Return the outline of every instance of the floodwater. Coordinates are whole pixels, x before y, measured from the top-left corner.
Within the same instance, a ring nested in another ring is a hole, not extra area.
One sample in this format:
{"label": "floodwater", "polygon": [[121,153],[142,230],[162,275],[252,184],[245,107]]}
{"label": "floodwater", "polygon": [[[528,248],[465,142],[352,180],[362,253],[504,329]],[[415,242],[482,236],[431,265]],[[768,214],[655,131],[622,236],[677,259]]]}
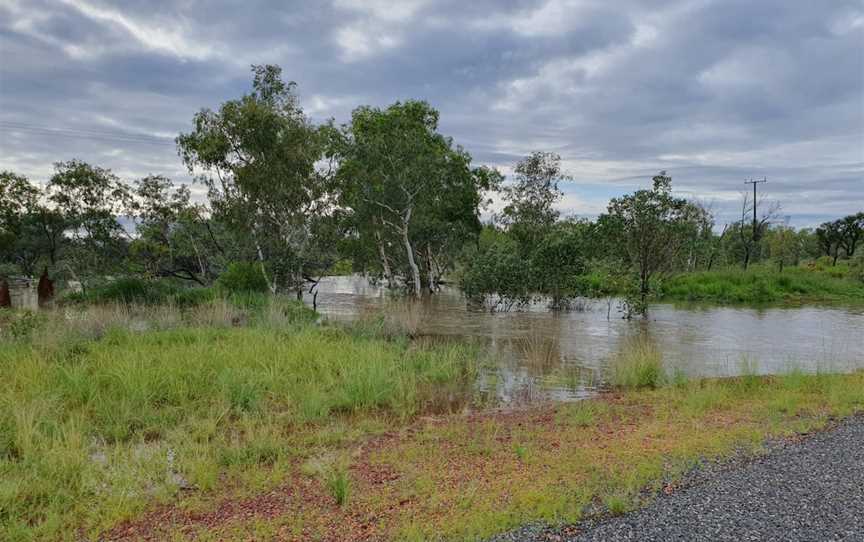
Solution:
{"label": "floodwater", "polygon": [[[499,403],[512,404],[549,400],[574,400],[594,393],[601,384],[610,359],[636,337],[653,342],[662,354],[667,370],[679,370],[692,377],[731,376],[745,372],[780,373],[798,369],[809,372],[846,372],[864,368],[864,307],[818,306],[749,308],[751,307],[651,305],[647,318],[622,319],[615,301],[587,300],[581,310],[553,313],[539,303],[519,312],[495,313],[469,308],[458,289],[448,288],[425,300],[415,319],[418,335],[443,339],[466,339],[482,344],[490,354],[490,368],[483,371],[477,384],[479,391]],[[346,321],[394,309],[388,290],[373,285],[361,276],[324,278],[319,286],[318,311],[330,319]]]}

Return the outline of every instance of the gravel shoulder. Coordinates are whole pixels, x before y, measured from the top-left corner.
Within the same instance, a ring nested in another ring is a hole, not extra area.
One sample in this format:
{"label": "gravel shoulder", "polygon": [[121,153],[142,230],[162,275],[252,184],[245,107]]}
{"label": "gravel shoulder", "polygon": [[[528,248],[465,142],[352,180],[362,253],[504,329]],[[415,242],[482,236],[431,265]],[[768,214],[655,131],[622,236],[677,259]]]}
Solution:
{"label": "gravel shoulder", "polygon": [[661,495],[644,508],[618,517],[604,518],[559,528],[531,525],[494,537],[490,542],[589,541],[785,541],[864,541],[864,416],[859,415],[842,421],[833,428],[795,441],[779,441],[769,444],[767,453],[756,457],[740,458],[717,465],[697,469],[687,476],[679,489],[670,495]]}

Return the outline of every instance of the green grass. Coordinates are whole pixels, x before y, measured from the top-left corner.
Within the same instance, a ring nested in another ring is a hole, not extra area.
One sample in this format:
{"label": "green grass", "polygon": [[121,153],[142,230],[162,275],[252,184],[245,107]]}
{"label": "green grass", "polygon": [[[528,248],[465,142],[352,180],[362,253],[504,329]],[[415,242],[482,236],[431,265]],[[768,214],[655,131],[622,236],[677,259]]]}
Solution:
{"label": "green grass", "polygon": [[[0,351],[0,540],[78,540],[80,528],[87,538],[156,502],[171,500],[181,486],[209,490],[232,478],[256,480],[296,457],[313,453],[319,446],[319,432],[341,419],[351,420],[351,428],[332,436],[332,443],[364,432],[362,419],[407,421],[444,394],[449,397],[473,383],[476,352],[462,345],[411,347],[406,341],[378,339],[340,328],[308,324],[304,312],[289,304],[274,303],[250,313],[231,306],[201,307],[191,314],[131,307],[90,308],[79,313],[59,312],[37,318],[6,314]],[[346,471],[336,471],[328,483],[338,503],[347,501],[349,482]],[[14,334],[8,334],[9,322],[21,322]],[[246,327],[234,327],[240,318]]]}
{"label": "green grass", "polygon": [[[249,304],[217,300],[192,308],[111,306],[71,308],[45,314],[0,312],[0,541],[96,539],[106,530],[164,503],[191,524],[163,519],[155,539],[240,540],[278,538],[301,540],[367,536],[350,528],[358,518],[374,518],[375,535],[385,539],[479,539],[529,521],[574,522],[599,505],[610,515],[638,507],[663,481],[674,480],[702,459],[719,459],[742,449],[756,452],[765,439],[815,430],[835,419],[864,410],[864,374],[808,374],[796,369],[774,377],[757,376],[748,363],[741,378],[690,380],[665,373],[662,356],[645,341],[632,340],[612,362],[613,391],[590,400],[521,410],[472,413],[440,409],[456,396],[469,397],[476,377],[478,352],[471,346],[407,340],[384,322],[349,328],[315,325],[309,313],[296,304],[270,300]],[[267,514],[230,516],[221,526],[197,521],[229,501],[238,502],[277,493]]]}
{"label": "green grass", "polygon": [[833,301],[864,301],[864,283],[851,276],[848,265],[842,262],[836,267],[789,267],[780,272],[775,267],[755,266],[745,271],[739,268],[696,272],[676,275],[662,284],[660,290],[661,298],[669,300],[726,303],[759,303]]}
{"label": "green grass", "polygon": [[[623,389],[595,399],[507,415],[492,415],[469,419],[454,417],[443,423],[428,424],[375,453],[369,461],[387,465],[410,481],[410,508],[389,520],[396,540],[410,532],[412,539],[482,540],[494,534],[530,522],[542,521],[554,524],[578,522],[587,511],[619,515],[637,507],[700,462],[717,460],[742,451],[758,454],[766,438],[777,438],[820,429],[832,419],[864,410],[864,371],[852,375],[791,373],[785,375],[690,381],[649,388]],[[474,441],[481,434],[495,435],[498,451],[479,453]],[[356,493],[363,496],[357,510],[367,510],[375,503],[374,492],[386,490],[368,486]],[[470,510],[459,509],[467,493],[472,496]],[[530,450],[527,458],[510,450]],[[413,481],[426,480],[421,489]]]}
{"label": "green grass", "polygon": [[646,388],[654,389],[663,384],[667,378],[664,370],[662,356],[655,344],[642,336],[628,341],[619,353],[610,360],[610,382],[614,387],[635,389]]}

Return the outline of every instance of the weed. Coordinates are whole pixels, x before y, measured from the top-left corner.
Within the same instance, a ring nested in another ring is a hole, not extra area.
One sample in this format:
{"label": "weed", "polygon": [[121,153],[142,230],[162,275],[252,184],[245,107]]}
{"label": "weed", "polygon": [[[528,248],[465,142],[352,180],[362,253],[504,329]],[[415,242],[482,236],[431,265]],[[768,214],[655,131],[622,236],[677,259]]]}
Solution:
{"label": "weed", "polygon": [[562,410],[562,421],[577,427],[588,427],[596,425],[600,416],[608,412],[609,407],[605,402],[586,400],[582,400],[566,406]]}
{"label": "weed", "polygon": [[612,516],[616,516],[623,515],[628,510],[628,503],[627,498],[619,494],[611,494],[603,497],[603,504]]}
{"label": "weed", "polygon": [[336,467],[327,473],[326,484],[329,491],[338,505],[343,506],[347,504],[350,490],[350,480],[347,468],[341,467]]}
{"label": "weed", "polygon": [[527,448],[524,444],[520,443],[514,443],[513,450],[517,457],[520,461],[524,461],[526,459],[528,452]]}

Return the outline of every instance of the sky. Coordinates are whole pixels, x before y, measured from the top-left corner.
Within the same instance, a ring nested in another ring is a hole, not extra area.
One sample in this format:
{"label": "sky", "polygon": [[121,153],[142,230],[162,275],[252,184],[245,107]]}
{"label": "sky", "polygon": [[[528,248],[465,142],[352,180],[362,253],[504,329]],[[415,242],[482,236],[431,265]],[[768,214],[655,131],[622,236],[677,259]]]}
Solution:
{"label": "sky", "polygon": [[569,176],[559,208],[565,216],[593,217],[604,211],[609,198],[649,186],[651,177],[663,169],[672,176],[675,192],[713,207],[719,224],[736,220],[745,179],[767,177],[759,189],[782,205],[781,216],[798,228],[864,209],[864,0],[477,0],[164,1],[0,0],[0,170],[9,169],[42,183],[50,177],[54,162],[78,158],[106,168],[129,180],[153,173],[189,182],[172,139],[190,128],[194,112],[240,96],[251,88],[250,64],[279,63],[285,79],[294,80],[305,112],[315,121],[347,122],[353,108],[365,104],[383,107],[398,100],[425,99],[441,112],[440,130],[471,153],[476,164],[491,165],[508,174],[519,159],[534,150],[557,151]]}

